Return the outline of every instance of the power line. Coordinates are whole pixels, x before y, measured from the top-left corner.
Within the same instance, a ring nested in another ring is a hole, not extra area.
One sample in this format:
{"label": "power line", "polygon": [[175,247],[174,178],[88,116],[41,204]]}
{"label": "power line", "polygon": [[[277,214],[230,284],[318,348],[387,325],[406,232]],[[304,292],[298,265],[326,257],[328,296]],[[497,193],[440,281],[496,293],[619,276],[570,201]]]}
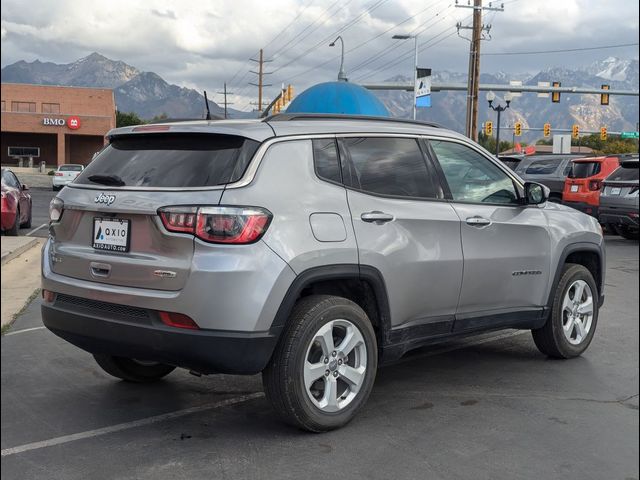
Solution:
{"label": "power line", "polygon": [[633,46],[637,46],[640,44],[636,42],[637,43],[630,43],[624,44],[612,45],[593,47],[587,47],[566,49],[539,51],[510,52],[482,53],[481,52],[481,56],[495,56],[518,55],[548,54],[549,53],[561,53],[583,51],[601,50],[604,49],[619,48]]}
{"label": "power line", "polygon": [[289,24],[283,29],[262,48],[265,49],[273,43],[285,33],[304,13],[316,0],[311,0]]}
{"label": "power line", "polygon": [[[293,48],[332,18],[345,6],[353,0],[349,0],[343,5],[334,11],[331,15],[309,31],[309,29],[322,19],[335,5],[339,4],[341,0],[335,0],[332,4],[323,11],[311,24],[304,28],[277,50],[276,50],[272,56],[275,59],[282,55]],[[291,47],[288,46],[294,43]]]}
{"label": "power line", "polygon": [[[449,27],[444,29],[444,30],[425,41],[418,45],[422,49],[419,51],[423,52],[428,49],[433,47],[438,44],[456,34],[455,30],[450,33],[443,38],[429,45],[428,44],[447,32],[454,27]],[[408,52],[401,56],[399,59],[392,63],[377,71],[377,73],[383,72],[405,61],[413,56],[413,52]],[[356,78],[355,81],[359,81],[363,79],[368,76],[368,72]]]}
{"label": "power line", "polygon": [[[349,70],[353,73],[377,61],[382,59],[393,51],[403,46],[405,42],[396,42],[375,53]],[[433,17],[419,25],[409,32],[408,34],[412,36],[418,36],[437,23],[445,19],[445,17],[440,15],[453,6],[450,4],[444,9],[436,13]],[[424,27],[420,31],[420,27]]]}
{"label": "power line", "polygon": [[[409,16],[405,19],[373,37],[366,40],[354,47],[345,51],[345,55],[354,51],[368,44],[407,22],[435,6],[438,2],[436,1],[422,10]],[[332,62],[341,56],[338,55],[327,60],[289,78],[291,80],[307,74]]]}
{"label": "power line", "polygon": [[316,49],[321,45],[325,44],[331,38],[342,33],[357,23],[367,14],[378,8],[389,0],[378,0],[371,3],[367,9],[359,15],[337,31],[324,38],[311,47],[306,50],[300,55],[299,55],[282,66],[274,70],[274,73],[283,69],[307,55]]}

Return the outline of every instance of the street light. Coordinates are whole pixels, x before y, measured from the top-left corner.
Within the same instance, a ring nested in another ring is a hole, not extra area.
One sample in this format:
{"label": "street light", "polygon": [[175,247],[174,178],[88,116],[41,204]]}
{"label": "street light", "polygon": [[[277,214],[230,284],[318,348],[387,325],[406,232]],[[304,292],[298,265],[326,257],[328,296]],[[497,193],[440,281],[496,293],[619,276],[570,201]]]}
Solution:
{"label": "street light", "polygon": [[328,46],[333,47],[336,43],[339,39],[341,43],[341,60],[340,69],[338,75],[338,81],[348,81],[348,80],[344,71],[344,42],[341,36],[339,36]]}
{"label": "street light", "polygon": [[405,40],[413,38],[414,40],[414,87],[413,110],[413,119],[416,120],[416,100],[415,96],[417,85],[417,78],[418,56],[418,35],[410,35],[406,34],[402,35],[400,34],[392,35],[392,39]]}
{"label": "street light", "polygon": [[491,91],[487,93],[486,98],[489,104],[489,106],[492,110],[497,112],[497,119],[496,142],[496,157],[499,153],[500,129],[500,121],[501,113],[509,108],[511,102],[513,97],[510,91],[504,95],[504,99],[506,103],[506,106],[500,105],[494,106],[493,103],[496,99],[496,95]]}

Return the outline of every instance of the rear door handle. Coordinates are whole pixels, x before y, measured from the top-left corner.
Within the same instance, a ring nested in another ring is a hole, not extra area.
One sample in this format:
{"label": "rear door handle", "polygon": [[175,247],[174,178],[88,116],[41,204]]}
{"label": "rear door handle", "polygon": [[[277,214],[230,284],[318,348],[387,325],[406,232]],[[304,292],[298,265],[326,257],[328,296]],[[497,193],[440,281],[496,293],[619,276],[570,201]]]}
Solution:
{"label": "rear door handle", "polygon": [[473,216],[475,217],[470,217],[466,219],[466,223],[469,225],[477,227],[481,227],[490,225],[492,223],[491,220],[478,216]]}
{"label": "rear door handle", "polygon": [[362,213],[361,216],[362,221],[370,223],[381,224],[394,220],[394,216],[380,211],[373,211],[371,212]]}

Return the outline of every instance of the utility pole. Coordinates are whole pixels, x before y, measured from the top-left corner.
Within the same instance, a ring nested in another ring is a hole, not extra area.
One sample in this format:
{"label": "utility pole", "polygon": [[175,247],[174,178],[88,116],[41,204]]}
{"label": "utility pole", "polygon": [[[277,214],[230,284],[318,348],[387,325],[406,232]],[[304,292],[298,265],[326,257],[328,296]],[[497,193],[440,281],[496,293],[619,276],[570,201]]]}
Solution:
{"label": "utility pole", "polygon": [[227,95],[233,95],[233,92],[227,92],[227,85],[225,81],[223,92],[217,92],[218,94],[222,94],[224,97],[224,118],[227,119],[228,117],[227,106],[233,104],[233,102],[228,102],[227,99]]}
{"label": "utility pole", "polygon": [[457,24],[458,34],[460,37],[460,30],[464,29],[468,29],[472,30],[472,36],[470,40],[469,66],[468,71],[467,98],[466,121],[465,135],[476,142],[478,138],[477,122],[480,70],[480,47],[482,39],[491,39],[489,33],[492,25],[482,25],[482,10],[500,11],[504,11],[503,3],[500,7],[493,7],[491,1],[488,7],[482,7],[482,0],[474,0],[474,4],[460,5],[456,1],[456,7],[465,8],[473,8],[473,23],[471,27]]}
{"label": "utility pole", "polygon": [[248,84],[258,87],[258,111],[262,112],[263,87],[270,86],[272,84],[264,84],[263,79],[264,75],[270,74],[272,72],[264,72],[264,63],[272,62],[269,60],[264,60],[263,49],[260,49],[259,54],[259,59],[249,59],[252,61],[258,63],[259,68],[257,72],[253,71],[250,72],[258,75],[258,83],[256,84],[251,82]]}

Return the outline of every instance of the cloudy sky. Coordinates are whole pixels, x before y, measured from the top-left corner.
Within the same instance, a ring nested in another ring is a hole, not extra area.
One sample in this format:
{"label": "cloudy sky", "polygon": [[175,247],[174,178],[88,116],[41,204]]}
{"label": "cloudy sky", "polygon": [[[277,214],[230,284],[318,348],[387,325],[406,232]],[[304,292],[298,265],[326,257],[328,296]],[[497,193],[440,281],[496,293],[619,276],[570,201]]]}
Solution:
{"label": "cloudy sky", "polygon": [[[249,100],[255,100],[255,88],[246,84],[256,78],[248,70],[257,68],[248,60],[261,48],[265,48],[265,58],[272,60],[267,66],[272,91],[284,83],[292,83],[298,91],[314,83],[335,78],[339,67],[339,47],[328,46],[339,33],[344,39],[346,52],[345,69],[351,81],[381,81],[398,74],[410,75],[413,62],[413,41],[391,40],[393,34],[419,34],[420,65],[438,70],[466,71],[468,58],[468,42],[457,35],[455,23],[470,24],[471,8],[455,8],[455,0],[203,0],[195,2],[159,0],[132,1],[128,0],[1,0],[1,67],[20,60],[69,63],[94,51],[144,70],[156,72],[169,82],[202,90],[217,91],[225,80],[236,95],[232,100],[236,108],[249,109]],[[485,11],[483,21],[491,26],[491,40],[482,43],[483,53],[525,52],[609,46],[638,42],[638,0],[504,0],[504,12]],[[580,66],[611,55],[627,58],[638,58],[638,48],[637,44],[630,47],[528,55],[483,55],[482,68],[484,72],[533,72],[549,66]]]}

